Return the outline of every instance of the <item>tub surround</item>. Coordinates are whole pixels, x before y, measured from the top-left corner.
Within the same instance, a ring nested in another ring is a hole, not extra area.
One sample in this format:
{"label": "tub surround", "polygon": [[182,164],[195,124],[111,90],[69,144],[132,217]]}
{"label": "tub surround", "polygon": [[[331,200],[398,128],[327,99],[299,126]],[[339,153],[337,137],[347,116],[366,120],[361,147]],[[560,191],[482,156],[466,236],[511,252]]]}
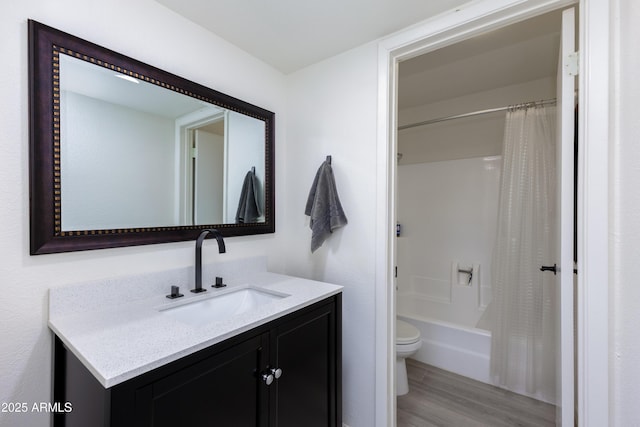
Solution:
{"label": "tub surround", "polygon": [[[420,313],[424,316],[473,329],[492,299],[491,277],[492,251],[495,242],[501,156],[489,156],[415,164],[401,165],[398,169],[398,200],[399,220],[403,226],[403,234],[397,239],[398,261],[398,311]],[[411,161],[410,156],[405,151],[404,162]],[[473,271],[471,276],[458,270]]]}
{"label": "tub surround", "polygon": [[451,323],[419,316],[415,313],[398,313],[398,318],[414,326],[419,330],[423,345],[411,358],[426,364],[476,380],[489,384],[493,384],[490,377],[490,351],[491,335],[489,331],[476,328],[469,328]]}
{"label": "tub surround", "polygon": [[[266,272],[266,257],[203,265],[204,285],[209,290],[198,295],[187,291],[193,288],[193,267],[177,269],[143,275],[115,278],[51,289],[49,296],[49,326],[65,345],[95,377],[103,387],[108,388],[273,320],[341,292],[342,286]],[[194,326],[179,321],[161,312],[162,308],[208,298],[217,293],[224,293],[247,285],[289,295],[289,296],[261,306],[254,310],[229,317],[225,320]],[[228,286],[222,290],[211,288],[214,276],[222,276]],[[178,285],[184,297],[174,300],[166,299],[173,285]]]}

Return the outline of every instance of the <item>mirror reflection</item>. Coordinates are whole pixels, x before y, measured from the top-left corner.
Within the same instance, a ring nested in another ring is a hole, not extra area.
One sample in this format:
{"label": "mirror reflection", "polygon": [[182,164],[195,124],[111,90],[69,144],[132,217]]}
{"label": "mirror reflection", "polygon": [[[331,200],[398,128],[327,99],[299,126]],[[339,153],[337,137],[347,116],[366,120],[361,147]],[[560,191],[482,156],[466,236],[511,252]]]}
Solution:
{"label": "mirror reflection", "polygon": [[61,53],[60,58],[60,133],[61,227],[63,231],[160,227],[264,222],[265,121],[213,105],[197,99]]}

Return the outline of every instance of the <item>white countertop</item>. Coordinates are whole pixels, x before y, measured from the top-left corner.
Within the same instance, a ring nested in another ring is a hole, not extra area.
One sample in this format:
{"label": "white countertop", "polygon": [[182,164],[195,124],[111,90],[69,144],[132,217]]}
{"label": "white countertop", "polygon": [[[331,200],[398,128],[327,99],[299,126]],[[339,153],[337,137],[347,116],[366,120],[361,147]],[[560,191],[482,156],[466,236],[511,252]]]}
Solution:
{"label": "white countertop", "polygon": [[[198,294],[188,292],[194,285],[182,286],[180,290],[184,297],[173,300],[165,298],[170,290],[170,284],[176,284],[176,277],[183,279],[193,268],[153,274],[148,277],[138,276],[128,282],[127,278],[75,285],[50,290],[50,311],[49,326],[63,342],[93,374],[105,388],[113,386],[217,343],[304,307],[341,292],[341,286],[262,271],[258,268],[243,268],[240,262],[236,261],[229,279],[224,278],[228,287],[217,289],[206,286],[209,291]],[[161,308],[212,297],[216,293],[229,291],[246,285],[290,295],[265,304],[251,311],[232,316],[222,321],[214,321],[194,326],[161,312]],[[204,273],[219,266],[207,266],[202,276],[209,279]]]}

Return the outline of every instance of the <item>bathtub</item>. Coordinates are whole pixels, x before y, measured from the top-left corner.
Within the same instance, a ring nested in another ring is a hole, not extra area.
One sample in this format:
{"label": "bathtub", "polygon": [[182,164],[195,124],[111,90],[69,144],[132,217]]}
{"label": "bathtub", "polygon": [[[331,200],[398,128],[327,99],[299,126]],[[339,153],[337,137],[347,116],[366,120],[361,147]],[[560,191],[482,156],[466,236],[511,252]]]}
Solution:
{"label": "bathtub", "polygon": [[441,320],[429,316],[430,313],[438,313],[440,304],[422,300],[411,294],[397,294],[397,317],[413,325],[419,329],[423,343],[422,348],[411,358],[421,362],[486,383],[491,384],[490,377],[490,360],[491,332],[475,325],[485,325],[488,321],[485,316],[477,316],[479,319],[464,319],[454,323],[454,319]]}

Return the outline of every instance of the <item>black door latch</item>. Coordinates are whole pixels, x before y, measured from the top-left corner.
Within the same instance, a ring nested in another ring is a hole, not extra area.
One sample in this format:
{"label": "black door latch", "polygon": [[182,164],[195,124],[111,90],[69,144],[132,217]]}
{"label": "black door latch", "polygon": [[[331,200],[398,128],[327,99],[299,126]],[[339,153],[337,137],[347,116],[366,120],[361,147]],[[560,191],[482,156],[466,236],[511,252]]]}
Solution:
{"label": "black door latch", "polygon": [[557,272],[557,265],[555,264],[552,266],[542,266],[540,267],[540,271],[552,271],[556,276]]}

